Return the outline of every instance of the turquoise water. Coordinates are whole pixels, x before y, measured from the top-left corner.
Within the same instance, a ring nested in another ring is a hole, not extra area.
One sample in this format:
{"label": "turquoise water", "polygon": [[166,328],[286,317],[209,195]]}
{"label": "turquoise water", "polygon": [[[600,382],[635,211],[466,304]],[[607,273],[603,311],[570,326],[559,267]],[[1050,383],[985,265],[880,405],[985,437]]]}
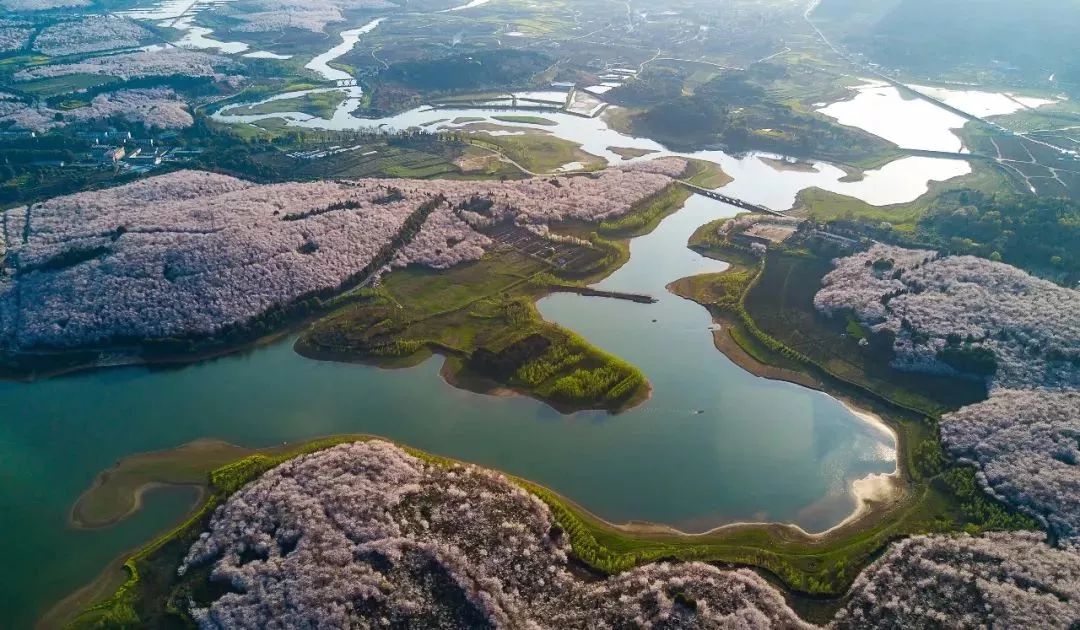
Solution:
{"label": "turquoise water", "polygon": [[361,432],[383,435],[440,454],[491,466],[544,483],[611,521],[649,520],[696,532],[734,521],[763,520],[794,522],[815,532],[833,525],[852,512],[851,480],[895,469],[893,437],[858,418],[829,396],[793,385],[756,378],[731,363],[713,348],[705,309],[664,292],[666,283],[684,276],[723,268],[723,263],[704,259],[684,247],[697,226],[732,211],[722,204],[694,196],[683,210],[664,221],[652,235],[633,240],[631,262],[603,283],[603,287],[650,293],[662,299],[652,305],[560,294],[541,301],[541,312],[643,368],[655,389],[646,404],[619,416],[590,412],[564,416],[531,399],[485,397],[452,388],[440,379],[438,357],[412,369],[389,371],[358,365],[317,362],[296,355],[288,342],[178,369],[125,368],[79,374],[33,383],[0,383],[0,529],[7,537],[7,569],[0,574],[0,604],[4,622],[22,628],[51,603],[92,578],[111,558],[147,539],[177,519],[191,501],[189,492],[152,491],[143,512],[113,530],[72,531],[65,524],[70,506],[98,472],[131,453],[177,446],[196,438],[213,437],[256,447],[336,433]]}

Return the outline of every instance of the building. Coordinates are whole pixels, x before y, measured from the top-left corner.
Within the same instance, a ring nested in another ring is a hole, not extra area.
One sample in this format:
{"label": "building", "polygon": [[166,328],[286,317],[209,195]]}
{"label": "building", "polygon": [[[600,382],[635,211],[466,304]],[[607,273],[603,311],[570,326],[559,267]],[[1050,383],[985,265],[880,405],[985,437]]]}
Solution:
{"label": "building", "polygon": [[147,154],[143,155],[133,155],[124,160],[134,166],[148,166],[150,167],[160,165],[162,162],[162,156],[155,154]]}
{"label": "building", "polygon": [[96,145],[91,148],[91,157],[96,161],[102,163],[114,163],[118,162],[124,158],[126,154],[124,147],[117,147],[102,145]]}

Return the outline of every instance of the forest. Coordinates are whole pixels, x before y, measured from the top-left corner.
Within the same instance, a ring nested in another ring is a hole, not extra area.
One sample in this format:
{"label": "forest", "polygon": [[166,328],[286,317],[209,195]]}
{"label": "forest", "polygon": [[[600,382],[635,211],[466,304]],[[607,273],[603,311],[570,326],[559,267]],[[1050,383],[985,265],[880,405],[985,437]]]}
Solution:
{"label": "forest", "polygon": [[932,243],[958,254],[971,254],[1035,271],[1063,272],[1073,275],[1080,273],[1080,202],[1062,198],[1006,194],[987,194],[977,191],[963,190],[940,196],[919,223],[919,232]]}
{"label": "forest", "polygon": [[851,236],[862,236],[907,247],[934,249],[951,254],[976,256],[996,262],[1003,262],[1067,286],[1075,285],[1080,279],[1080,202],[1071,199],[1004,192],[988,193],[971,189],[959,189],[945,192],[934,197],[912,231],[898,229],[887,223],[840,219],[830,222],[828,229]]}
{"label": "forest", "polygon": [[378,82],[386,84],[396,84],[425,92],[495,88],[505,89],[510,86],[527,84],[534,75],[550,66],[554,60],[546,54],[530,51],[507,49],[508,50],[479,51],[440,58],[408,61],[393,64],[379,75]]}

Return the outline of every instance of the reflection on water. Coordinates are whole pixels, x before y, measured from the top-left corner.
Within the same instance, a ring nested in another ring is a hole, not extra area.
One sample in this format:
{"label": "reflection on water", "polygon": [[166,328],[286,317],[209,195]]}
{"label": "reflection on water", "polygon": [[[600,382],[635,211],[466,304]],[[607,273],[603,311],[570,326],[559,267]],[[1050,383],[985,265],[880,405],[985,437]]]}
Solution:
{"label": "reflection on water", "polygon": [[329,63],[349,52],[356,44],[360,40],[361,36],[374,30],[384,20],[380,19],[373,20],[358,28],[340,32],[342,42],[312,59],[305,67],[318,73],[327,80],[334,81],[345,81],[353,79],[352,75],[341,70],[331,67]]}
{"label": "reflection on water", "polygon": [[117,530],[74,532],[65,527],[69,507],[96,474],[127,454],[176,446],[205,436],[257,447],[325,435],[356,432],[383,435],[424,449],[516,473],[556,489],[602,516],[615,521],[650,520],[698,531],[726,522],[749,520],[791,521],[820,531],[844,518],[853,509],[852,481],[894,469],[893,440],[828,396],[793,385],[754,377],[731,363],[712,346],[706,310],[664,292],[664,284],[681,276],[723,268],[725,264],[703,258],[684,247],[691,230],[710,219],[732,215],[733,208],[695,196],[684,210],[666,219],[654,234],[633,241],[630,263],[603,283],[604,287],[649,292],[661,302],[649,305],[557,294],[540,302],[544,314],[642,367],[655,388],[653,398],[619,417],[593,411],[564,416],[531,399],[486,397],[452,388],[440,379],[437,358],[413,369],[390,371],[358,365],[309,361],[294,353],[288,341],[180,369],[121,368],[29,383],[0,382],[0,531],[20,543],[7,550],[8,571],[0,573],[0,607],[27,621],[34,610],[91,578],[109,558],[149,537],[148,522],[161,523],[176,515],[151,500],[141,520]]}
{"label": "reflection on water", "polygon": [[[886,139],[904,148],[950,152],[963,152],[962,140],[955,132],[967,123],[967,119],[925,100],[914,96],[884,82],[870,80],[864,85],[856,88],[854,97],[818,108],[818,111],[835,119],[842,124],[857,127]],[[971,90],[958,90],[912,85],[913,89],[974,116],[984,117],[1008,114],[1027,108],[1035,108],[1055,102],[1050,100]]]}
{"label": "reflection on water", "polygon": [[[868,170],[860,181],[841,181],[847,174],[838,167],[822,162],[814,162],[815,169],[780,171],[759,159],[759,154],[734,156],[722,151],[672,152],[654,140],[624,134],[609,127],[604,118],[588,118],[561,112],[542,112],[542,117],[555,124],[542,125],[514,122],[513,127],[533,128],[582,145],[583,150],[615,164],[626,163],[612,148],[629,148],[653,151],[644,160],[670,155],[697,158],[717,163],[736,180],[724,189],[735,196],[776,209],[786,209],[792,206],[799,191],[809,187],[815,187],[859,198],[877,206],[912,201],[927,191],[929,181],[944,181],[970,172],[970,165],[966,161],[920,157],[908,157],[895,160],[878,169]],[[345,103],[329,121],[298,112],[248,115],[231,114],[229,108],[213,116],[222,122],[249,123],[279,117],[296,126],[325,129],[370,129],[401,130],[417,127],[432,129],[452,129],[464,127],[475,122],[453,123],[457,118],[481,118],[485,123],[500,124],[495,118],[512,112],[536,115],[536,112],[477,108],[418,108],[385,118],[365,119],[351,115],[357,104]]]}

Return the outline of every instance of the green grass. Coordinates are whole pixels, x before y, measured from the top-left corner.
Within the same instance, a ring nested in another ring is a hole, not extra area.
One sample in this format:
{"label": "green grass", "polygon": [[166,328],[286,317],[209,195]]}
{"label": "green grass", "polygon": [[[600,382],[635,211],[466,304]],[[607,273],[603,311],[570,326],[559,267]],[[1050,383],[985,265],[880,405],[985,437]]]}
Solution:
{"label": "green grass", "polygon": [[520,124],[528,124],[548,126],[554,126],[558,124],[553,121],[543,117],[523,115],[498,115],[491,118],[501,122]]}
{"label": "green grass", "polygon": [[641,157],[658,152],[655,150],[618,147],[608,147],[609,150],[624,159],[629,159]]}
{"label": "green grass", "polygon": [[549,265],[511,250],[490,252],[484,259],[442,271],[409,268],[389,275],[378,290],[368,292],[362,299],[314,325],[297,344],[302,353],[328,358],[359,358],[381,362],[390,360],[407,365],[435,351],[456,359],[448,365],[448,379],[464,388],[484,392],[508,387],[564,410],[594,408],[617,410],[638,402],[648,391],[648,383],[637,368],[595,347],[573,333],[542,319],[533,302],[550,291],[551,284],[567,284],[550,275]]}
{"label": "green grass", "polygon": [[550,173],[568,164],[576,162],[583,164],[586,169],[598,169],[603,167],[604,163],[600,158],[582,151],[580,144],[545,134],[538,133],[519,136],[491,136],[483,134],[475,134],[471,140],[475,144],[493,149],[503,154],[526,169],[535,173]]}
{"label": "green grass", "polygon": [[1002,173],[982,161],[972,161],[973,173],[944,182],[931,182],[928,191],[912,202],[885,206],[874,206],[856,198],[815,188],[803,190],[797,196],[796,213],[820,222],[839,220],[856,220],[874,223],[888,222],[898,231],[909,233],[915,232],[918,221],[924,216],[936,197],[945,192],[962,188],[967,188],[989,192],[1010,189],[1010,185]]}
{"label": "green grass", "polygon": [[685,202],[692,194],[689,190],[678,184],[670,184],[659,192],[636,203],[629,213],[617,218],[602,221],[598,227],[598,232],[605,237],[616,238],[632,238],[651,232],[665,218],[681,208]]}
{"label": "green grass", "polygon": [[874,206],[856,198],[816,188],[802,190],[798,195],[797,207],[804,209],[809,218],[821,222],[840,220],[858,220],[876,223],[889,222],[896,230],[909,233],[914,231],[919,220],[926,212],[929,205],[929,200],[920,198],[914,202],[889,206]]}
{"label": "green grass", "polygon": [[276,100],[252,106],[242,107],[231,110],[230,114],[244,115],[257,114],[269,114],[289,112],[299,112],[315,117],[326,119],[331,118],[338,107],[348,96],[342,91],[335,90],[305,95],[294,98]]}
{"label": "green grass", "polygon": [[709,189],[714,189],[719,188],[733,181],[732,177],[723,171],[721,167],[716,163],[703,160],[691,159],[686,161],[688,162],[687,171],[683,174],[682,179],[694,185]]}
{"label": "green grass", "polygon": [[120,82],[120,79],[111,76],[80,74],[45,78],[18,83],[18,88],[22,91],[43,98],[66,94],[71,94],[97,86]]}

